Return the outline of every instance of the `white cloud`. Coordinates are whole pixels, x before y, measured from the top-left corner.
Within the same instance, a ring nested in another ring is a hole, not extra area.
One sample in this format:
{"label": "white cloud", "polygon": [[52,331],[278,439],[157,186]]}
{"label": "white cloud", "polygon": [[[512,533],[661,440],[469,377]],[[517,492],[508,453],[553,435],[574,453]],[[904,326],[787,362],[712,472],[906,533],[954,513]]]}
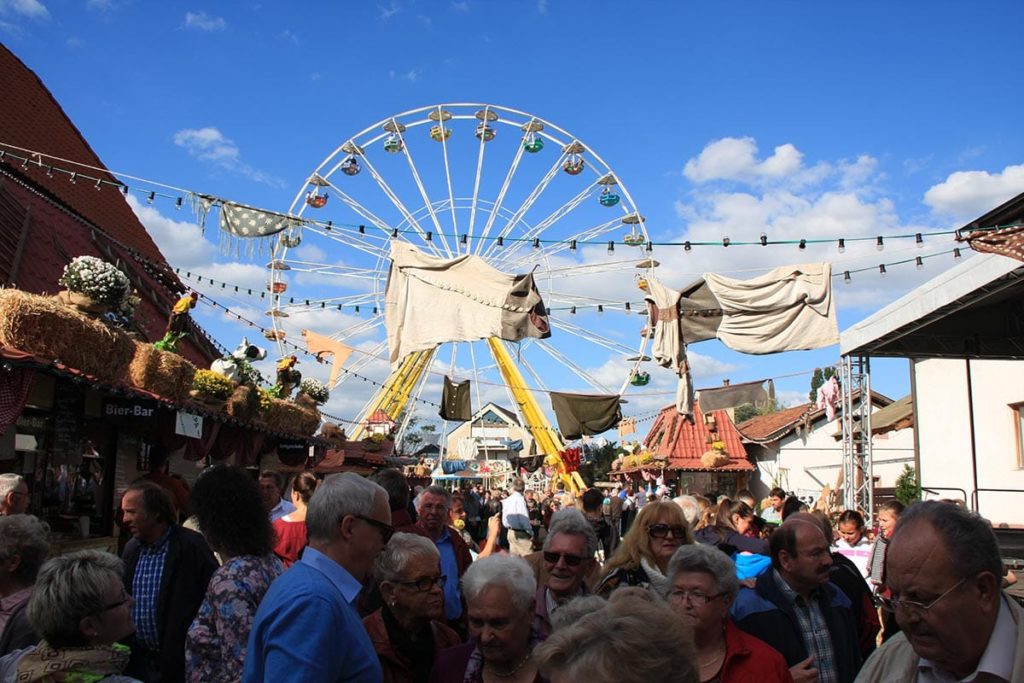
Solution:
{"label": "white cloud", "polygon": [[226,22],[224,18],[211,16],[204,11],[194,12],[186,12],[185,19],[185,27],[209,32],[220,31],[226,29]]}
{"label": "white cloud", "polygon": [[202,232],[198,225],[192,221],[179,221],[164,216],[153,206],[143,204],[132,194],[128,194],[127,201],[147,230],[167,260],[172,266],[184,268],[197,268],[209,265],[211,261],[210,255],[216,253],[215,247],[203,237]]}
{"label": "white cloud", "polygon": [[20,16],[35,19],[48,19],[50,14],[46,6],[37,0],[0,0],[0,15],[7,16]]}
{"label": "white cloud", "polygon": [[384,20],[388,20],[397,14],[400,13],[401,9],[396,2],[391,2],[388,6],[378,5],[380,19]]}
{"label": "white cloud", "polygon": [[241,155],[238,146],[215,127],[205,127],[197,129],[182,129],[175,133],[173,139],[176,145],[183,148],[191,155],[201,160],[210,162],[224,169],[241,174],[257,182],[274,187],[284,187],[284,181],[272,175],[254,168],[241,161]]}
{"label": "white cloud", "polygon": [[399,72],[395,70],[389,70],[389,77],[393,80],[404,80],[413,83],[417,82],[422,74],[422,70],[416,69],[410,69],[403,72]]}
{"label": "white cloud", "polygon": [[541,14],[546,14],[547,10],[547,0],[537,0],[537,11]]}
{"label": "white cloud", "polygon": [[695,182],[704,182],[714,180],[729,180],[752,181],[760,179],[779,179],[793,174],[801,168],[803,155],[796,147],[788,143],[776,147],[773,155],[762,160],[758,160],[757,155],[758,150],[755,140],[749,137],[742,138],[724,138],[708,144],[697,158],[688,160],[684,168],[684,176]]}
{"label": "white cloud", "polygon": [[453,0],[450,4],[451,10],[458,12],[468,12],[470,8],[469,3],[465,0]]}
{"label": "white cloud", "polygon": [[284,30],[281,34],[282,39],[296,46],[300,45],[300,40],[297,34],[290,30]]}
{"label": "white cloud", "polygon": [[929,205],[934,213],[960,218],[972,218],[982,214],[1024,191],[1024,164],[1007,166],[1002,172],[990,173],[986,171],[958,171],[948,176],[945,181],[931,187],[924,195],[924,202]]}
{"label": "white cloud", "polygon": [[84,45],[84,41],[78,37],[72,36],[66,39],[65,44],[69,49],[76,49]]}

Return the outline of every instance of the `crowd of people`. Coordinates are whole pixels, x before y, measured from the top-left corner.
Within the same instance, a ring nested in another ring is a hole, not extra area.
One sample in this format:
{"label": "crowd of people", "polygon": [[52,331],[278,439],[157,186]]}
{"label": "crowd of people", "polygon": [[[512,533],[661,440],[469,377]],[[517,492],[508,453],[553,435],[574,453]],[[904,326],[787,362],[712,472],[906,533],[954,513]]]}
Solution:
{"label": "crowd of people", "polygon": [[120,556],[93,550],[50,557],[49,528],[19,505],[23,482],[15,475],[0,475],[0,683],[11,681],[190,681],[347,681],[401,683],[650,682],[654,683],[970,681],[1024,681],[1024,611],[1002,591],[1005,572],[995,537],[987,521],[955,504],[930,500],[905,509],[895,500],[880,507],[876,534],[857,511],[845,511],[834,520],[775,488],[762,506],[743,490],[733,498],[670,497],[621,490],[537,493],[514,479],[507,491],[431,486],[412,490],[400,471],[387,469],[370,476],[297,474],[289,483],[279,473],[215,466],[203,471],[189,491],[185,512],[161,482],[146,478],[128,486],[119,502],[129,539]]}

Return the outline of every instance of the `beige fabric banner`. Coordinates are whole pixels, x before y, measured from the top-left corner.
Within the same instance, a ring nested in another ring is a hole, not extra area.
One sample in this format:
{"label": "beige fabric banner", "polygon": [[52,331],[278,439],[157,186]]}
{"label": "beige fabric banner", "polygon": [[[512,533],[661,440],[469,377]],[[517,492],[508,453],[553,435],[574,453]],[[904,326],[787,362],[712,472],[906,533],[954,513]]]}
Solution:
{"label": "beige fabric banner", "polygon": [[331,372],[328,384],[328,389],[333,389],[343,366],[354,349],[345,344],[304,329],[301,334],[305,337],[308,352],[315,355],[321,363],[324,355],[329,354],[333,356]]}

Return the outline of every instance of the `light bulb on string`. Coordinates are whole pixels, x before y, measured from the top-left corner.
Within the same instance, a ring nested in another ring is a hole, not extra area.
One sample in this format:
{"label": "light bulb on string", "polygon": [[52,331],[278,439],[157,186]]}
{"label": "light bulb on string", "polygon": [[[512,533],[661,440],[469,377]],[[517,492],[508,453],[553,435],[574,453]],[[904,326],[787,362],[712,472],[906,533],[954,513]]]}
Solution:
{"label": "light bulb on string", "polygon": [[961,258],[961,252],[959,248],[954,248],[953,251],[953,256],[955,261],[959,261]]}
{"label": "light bulb on string", "polygon": [[155,199],[156,195],[155,191],[151,191],[148,195],[147,200],[147,204],[153,204]]}
{"label": "light bulb on string", "polygon": [[915,233],[915,243],[917,248],[923,248],[924,242],[922,233]]}
{"label": "light bulb on string", "polygon": [[887,270],[885,264],[880,264],[879,267],[879,272],[881,276],[883,278],[887,276]]}
{"label": "light bulb on string", "polygon": [[846,270],[848,271],[844,271],[843,279],[845,284],[850,284],[851,282],[851,276],[850,271]]}
{"label": "light bulb on string", "polygon": [[570,241],[569,249],[571,253],[576,253],[577,249],[577,240],[574,239]]}
{"label": "light bulb on string", "polygon": [[468,235],[464,233],[464,234],[460,235],[460,244],[465,245],[467,244],[468,236]]}
{"label": "light bulb on string", "polygon": [[692,249],[691,242],[689,241],[685,241],[684,244],[684,250],[689,253]]}
{"label": "light bulb on string", "polygon": [[727,247],[731,245],[731,240],[729,237],[725,237],[722,239],[722,243],[723,247]]}
{"label": "light bulb on string", "polygon": [[884,239],[882,236],[878,236],[876,240],[876,248],[879,252],[880,251],[884,250]]}
{"label": "light bulb on string", "polygon": [[649,254],[653,253],[653,243],[649,240],[646,245],[646,253]]}
{"label": "light bulb on string", "polygon": [[919,270],[923,270],[924,266],[923,260],[922,257],[918,256],[916,258],[915,256],[915,261],[916,269]]}
{"label": "light bulb on string", "polygon": [[533,243],[533,249],[538,250],[539,250],[540,246],[540,239],[538,238],[534,238]]}
{"label": "light bulb on string", "polygon": [[614,245],[615,245],[614,241],[609,240],[608,243],[607,254],[610,256],[614,254]]}
{"label": "light bulb on string", "polygon": [[798,247],[801,251],[806,249],[806,239],[800,239],[799,242]]}
{"label": "light bulb on string", "polygon": [[761,232],[760,235],[760,242],[761,246],[767,246],[768,238],[767,239],[767,234],[765,232]]}
{"label": "light bulb on string", "polygon": [[496,242],[497,247],[503,247],[504,245],[504,240],[503,236],[498,235]]}
{"label": "light bulb on string", "polygon": [[846,252],[845,239],[843,238],[839,238],[838,241],[838,252],[842,254]]}

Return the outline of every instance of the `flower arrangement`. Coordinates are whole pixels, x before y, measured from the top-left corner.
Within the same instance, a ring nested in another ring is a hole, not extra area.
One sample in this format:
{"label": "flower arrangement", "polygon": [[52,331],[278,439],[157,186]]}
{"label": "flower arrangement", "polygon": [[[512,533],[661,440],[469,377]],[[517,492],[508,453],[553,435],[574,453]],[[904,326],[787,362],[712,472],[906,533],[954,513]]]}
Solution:
{"label": "flower arrangement", "polygon": [[193,389],[200,394],[217,399],[228,399],[234,391],[235,385],[224,376],[212,371],[199,368],[196,372],[193,382]]}
{"label": "flower arrangement", "polygon": [[270,409],[274,398],[270,391],[262,387],[258,387],[260,412],[264,412]]}
{"label": "flower arrangement", "polygon": [[299,387],[299,393],[307,396],[318,404],[322,404],[326,403],[329,397],[329,391],[324,383],[312,378],[306,378],[301,380]]}
{"label": "flower arrangement", "polygon": [[93,256],[77,256],[65,268],[59,282],[70,291],[86,296],[98,303],[119,309],[129,297],[131,285],[128,277],[113,265]]}

